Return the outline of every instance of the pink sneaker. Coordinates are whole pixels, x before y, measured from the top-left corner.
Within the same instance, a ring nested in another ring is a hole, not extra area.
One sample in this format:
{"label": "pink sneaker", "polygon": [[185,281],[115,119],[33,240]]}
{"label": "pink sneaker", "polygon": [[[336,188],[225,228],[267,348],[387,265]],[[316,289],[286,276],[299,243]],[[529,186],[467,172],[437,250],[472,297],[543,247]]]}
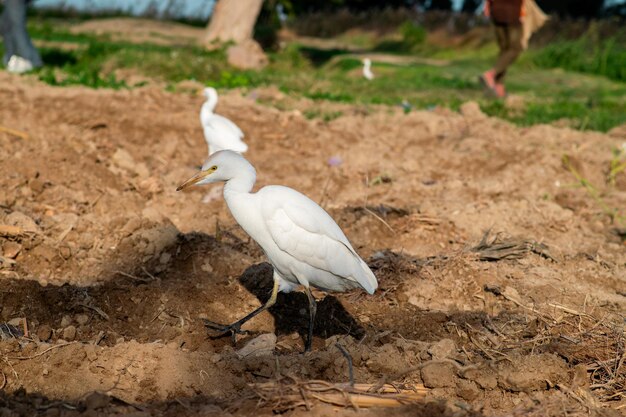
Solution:
{"label": "pink sneaker", "polygon": [[484,72],[479,78],[480,81],[486,89],[490,90],[490,92],[495,93],[496,82],[495,81],[495,72],[494,70],[491,70]]}
{"label": "pink sneaker", "polygon": [[504,98],[508,95],[507,94],[504,84],[500,83],[496,83],[494,87],[494,91],[496,96],[499,98]]}

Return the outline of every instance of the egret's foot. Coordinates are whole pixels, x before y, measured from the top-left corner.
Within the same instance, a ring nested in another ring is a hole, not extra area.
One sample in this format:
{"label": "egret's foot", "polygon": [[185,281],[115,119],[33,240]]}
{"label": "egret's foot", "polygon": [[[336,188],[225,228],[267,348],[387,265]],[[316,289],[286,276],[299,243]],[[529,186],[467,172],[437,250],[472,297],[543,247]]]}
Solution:
{"label": "egret's foot", "polygon": [[227,325],[216,323],[205,319],[203,320],[205,327],[216,332],[216,334],[211,336],[213,338],[217,338],[225,336],[229,334],[231,335],[234,344],[236,344],[236,334],[246,334],[249,332],[241,329],[242,322],[237,322]]}

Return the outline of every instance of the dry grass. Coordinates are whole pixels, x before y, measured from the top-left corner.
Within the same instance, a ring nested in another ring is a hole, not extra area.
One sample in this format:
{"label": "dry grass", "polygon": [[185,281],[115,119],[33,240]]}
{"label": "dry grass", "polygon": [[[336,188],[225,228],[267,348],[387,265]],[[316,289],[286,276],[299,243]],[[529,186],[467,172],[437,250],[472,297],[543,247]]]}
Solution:
{"label": "dry grass", "polygon": [[302,381],[292,377],[283,377],[275,381],[253,384],[252,389],[261,400],[262,405],[271,407],[275,412],[282,412],[304,406],[308,411],[315,402],[330,404],[336,406],[356,409],[373,407],[382,408],[397,407],[410,404],[416,404],[423,400],[429,390],[421,385],[400,388],[390,384],[386,384],[375,390],[373,385],[369,384],[335,384],[324,381],[315,380],[309,381]]}
{"label": "dry grass", "polygon": [[483,261],[496,261],[504,259],[517,259],[525,257],[530,253],[534,253],[556,262],[556,259],[549,253],[548,248],[545,244],[531,240],[520,238],[509,237],[502,233],[492,234],[491,230],[487,230],[484,234],[478,245],[469,250],[477,254],[479,259]]}

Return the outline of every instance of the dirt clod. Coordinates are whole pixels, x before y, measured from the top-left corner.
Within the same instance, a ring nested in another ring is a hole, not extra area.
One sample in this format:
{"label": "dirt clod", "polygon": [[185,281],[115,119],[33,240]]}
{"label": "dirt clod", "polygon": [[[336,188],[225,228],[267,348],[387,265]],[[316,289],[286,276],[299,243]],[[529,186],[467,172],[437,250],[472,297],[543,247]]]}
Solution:
{"label": "dirt clod", "polygon": [[271,354],[274,350],[276,346],[276,335],[272,333],[268,333],[258,336],[251,340],[243,347],[236,352],[238,357],[242,358],[260,356],[266,356]]}
{"label": "dirt clod", "polygon": [[40,341],[45,342],[49,341],[52,336],[52,330],[50,326],[46,325],[41,325],[37,330],[36,334]]}
{"label": "dirt clod", "polygon": [[473,401],[477,399],[481,394],[481,390],[476,383],[461,379],[457,381],[457,390],[456,388],[457,395],[467,401]]}
{"label": "dirt clod", "polygon": [[18,243],[12,241],[8,241],[3,244],[2,249],[2,256],[12,259],[15,259],[22,249],[22,245]]}
{"label": "dirt clod", "polygon": [[64,339],[68,341],[73,341],[76,337],[76,335],[77,331],[75,326],[71,325],[64,329],[62,334],[63,338]]}
{"label": "dirt clod", "polygon": [[107,406],[110,402],[110,397],[104,394],[98,392],[94,392],[87,396],[84,401],[87,410],[95,410],[103,408]]}
{"label": "dirt clod", "polygon": [[14,211],[7,215],[5,219],[5,223],[9,225],[18,227],[25,232],[30,233],[40,233],[41,231],[40,227],[37,224],[31,217],[21,212],[17,211]]}
{"label": "dirt clod", "polygon": [[443,363],[431,362],[433,363],[428,363],[421,369],[421,376],[425,387],[430,388],[444,388],[456,386],[457,377],[453,365],[447,363]]}
{"label": "dirt clod", "polygon": [[562,359],[552,354],[543,354],[530,356],[521,361],[512,363],[508,362],[501,367],[498,378],[500,386],[507,390],[518,392],[528,392],[548,389],[556,384],[564,382],[567,378],[567,367]]}
{"label": "dirt clod", "polygon": [[428,352],[431,356],[433,360],[447,359],[451,357],[456,354],[456,346],[453,340],[449,339],[443,339],[433,344],[428,348]]}

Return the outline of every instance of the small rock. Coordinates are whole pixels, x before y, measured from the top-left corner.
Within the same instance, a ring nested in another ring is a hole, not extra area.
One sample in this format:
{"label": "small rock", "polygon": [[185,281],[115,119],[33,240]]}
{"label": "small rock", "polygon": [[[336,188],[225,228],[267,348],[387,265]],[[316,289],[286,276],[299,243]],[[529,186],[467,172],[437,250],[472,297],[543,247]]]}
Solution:
{"label": "small rock", "polygon": [[3,250],[3,256],[7,258],[14,259],[15,259],[22,249],[22,245],[16,242],[8,241],[6,242],[5,242],[2,248]]}
{"label": "small rock", "polygon": [[18,328],[22,327],[23,319],[18,317],[19,318],[14,318],[8,321],[8,324],[17,328]]}
{"label": "small rock", "polygon": [[75,339],[77,331],[76,332],[76,327],[72,325],[70,325],[63,330],[63,338],[68,341],[72,341]]}
{"label": "small rock", "polygon": [[127,151],[119,147],[110,159],[119,167],[127,170],[131,172],[135,170],[136,165],[135,161],[128,151]]}
{"label": "small rock", "polygon": [[274,351],[276,344],[277,339],[275,334],[271,333],[266,333],[268,334],[263,334],[255,338],[250,341],[242,348],[236,352],[239,358],[251,357],[264,356],[269,355]]}
{"label": "small rock", "polygon": [[46,261],[51,262],[54,260],[58,253],[57,248],[46,244],[41,244],[34,248],[32,252],[35,255],[46,260]]}
{"label": "small rock", "polygon": [[42,325],[37,329],[37,333],[36,333],[40,341],[46,342],[46,341],[50,340],[50,339],[52,335],[52,330],[50,326],[46,325]]}
{"label": "small rock", "polygon": [[469,370],[463,375],[469,380],[476,382],[480,388],[487,390],[491,390],[497,388],[497,380],[493,373],[490,371]]}
{"label": "small rock", "polygon": [[430,388],[437,388],[452,387],[456,386],[456,376],[451,364],[431,363],[433,364],[426,364],[426,366],[422,368],[421,375],[425,387]]}
{"label": "small rock", "polygon": [[34,193],[39,194],[43,191],[45,185],[44,182],[37,178],[36,178],[32,180],[28,184],[30,188]]}
{"label": "small rock", "polygon": [[162,264],[166,264],[170,261],[172,256],[171,255],[169,252],[162,252],[159,258],[159,262]]}
{"label": "small rock", "polygon": [[61,327],[64,328],[68,327],[72,322],[72,320],[70,316],[68,315],[64,315],[62,318],[61,323]]}
{"label": "small rock", "polygon": [[107,406],[110,402],[110,397],[104,394],[97,392],[92,392],[85,400],[85,407],[89,410],[94,410],[103,408]]}
{"label": "small rock", "polygon": [[433,344],[428,348],[428,352],[431,356],[433,360],[440,360],[449,358],[453,356],[456,352],[456,346],[454,342],[450,339],[443,339]]}
{"label": "small rock", "polygon": [[149,175],[149,171],[145,173],[139,174],[142,179],[137,184],[138,189],[142,192],[146,194],[155,194],[159,193],[163,191],[163,187],[159,178],[153,176],[151,177],[146,177]]}
{"label": "small rock", "polygon": [[86,344],[88,345],[84,345],[84,350],[86,358],[91,362],[95,361],[97,359],[96,346],[92,344]]}
{"label": "small rock", "polygon": [[475,383],[467,380],[460,379],[457,384],[457,395],[467,401],[472,401],[479,397],[481,392]]}
{"label": "small rock", "polygon": [[59,248],[59,253],[64,260],[66,260],[70,258],[72,254],[71,249],[71,248],[65,245]]}
{"label": "small rock", "polygon": [[80,325],[85,325],[89,320],[89,316],[85,314],[79,314],[75,316],[75,318],[76,322]]}
{"label": "small rock", "polygon": [[213,268],[211,264],[209,259],[205,259],[203,263],[200,267],[201,270],[205,272],[209,273],[213,272]]}

